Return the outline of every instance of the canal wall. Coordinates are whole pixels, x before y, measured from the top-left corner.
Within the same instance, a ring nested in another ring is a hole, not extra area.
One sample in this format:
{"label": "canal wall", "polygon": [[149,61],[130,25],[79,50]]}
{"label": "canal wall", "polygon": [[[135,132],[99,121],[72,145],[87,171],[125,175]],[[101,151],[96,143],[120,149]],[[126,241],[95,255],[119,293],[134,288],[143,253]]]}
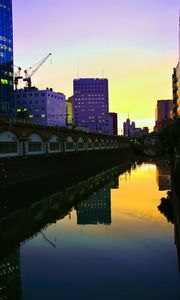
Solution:
{"label": "canal wall", "polygon": [[63,153],[55,155],[20,157],[16,157],[0,161],[0,189],[1,193],[13,187],[21,189],[30,183],[33,188],[48,185],[50,182],[58,186],[56,187],[64,186],[67,182],[67,180],[72,183],[77,181],[78,178],[91,176],[93,173],[131,159],[132,153],[130,149],[113,149],[104,151],[103,150],[86,152]]}
{"label": "canal wall", "polygon": [[[16,194],[6,194],[4,199],[1,196],[0,209],[0,241],[1,245],[0,254],[0,258],[4,257],[20,244],[24,243],[38,234],[41,233],[43,234],[43,230],[50,224],[54,223],[58,220],[62,219],[71,212],[72,208],[76,205],[76,211],[78,211],[77,205],[83,200],[87,199],[88,196],[101,189],[105,186],[110,191],[111,187],[116,188],[116,183],[118,186],[118,176],[126,171],[131,169],[131,162],[123,162],[121,164],[94,174],[90,177],[82,176],[82,180],[74,184],[66,183],[66,187],[60,189],[56,192],[55,186],[50,184],[45,186],[44,190],[38,189],[39,190],[34,189],[29,192],[22,189],[20,191],[16,189]],[[111,214],[111,207],[103,206],[98,207],[99,204],[95,205],[96,213],[98,209],[106,214],[107,209]],[[111,199],[104,199],[106,205],[106,201]]]}

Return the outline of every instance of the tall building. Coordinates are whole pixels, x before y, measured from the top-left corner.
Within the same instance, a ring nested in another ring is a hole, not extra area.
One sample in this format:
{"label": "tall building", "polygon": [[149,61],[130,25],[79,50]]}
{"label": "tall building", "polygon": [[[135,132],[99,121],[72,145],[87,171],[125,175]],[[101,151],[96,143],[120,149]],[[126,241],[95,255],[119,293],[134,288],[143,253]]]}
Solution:
{"label": "tall building", "polygon": [[135,122],[133,120],[131,123],[129,117],[123,124],[123,134],[124,136],[133,137],[133,136],[136,137],[145,135],[149,133],[149,131],[148,127],[138,128],[135,126]]}
{"label": "tall building", "polygon": [[0,0],[0,118],[8,118],[12,111],[13,89],[13,39],[12,16],[12,0]]}
{"label": "tall building", "polygon": [[66,118],[67,122],[67,125],[70,125],[74,123],[74,96],[72,96],[68,98],[66,102],[66,110],[67,120]]}
{"label": "tall building", "polygon": [[33,122],[46,125],[56,125],[66,127],[66,100],[64,94],[58,92],[54,92],[52,88],[43,90],[39,90],[35,87],[30,88],[19,89],[14,91],[14,104],[17,116],[19,111],[26,111],[29,116]]}
{"label": "tall building", "polygon": [[165,127],[172,119],[173,101],[171,100],[159,100],[157,101],[156,114],[156,119],[155,130],[158,131]]}
{"label": "tall building", "polygon": [[179,62],[176,68],[173,69],[172,81],[173,97],[173,119],[177,119],[175,118],[180,117],[180,62]]}
{"label": "tall building", "polygon": [[76,79],[73,81],[74,101],[74,123],[81,127],[87,127],[90,131],[95,132],[99,132],[108,134],[112,134],[112,129],[110,125],[109,118],[109,107],[108,84],[108,80],[106,79],[82,78],[80,79]]}
{"label": "tall building", "polygon": [[118,117],[117,113],[111,112],[109,114],[111,124],[112,132],[113,135],[118,135]]}

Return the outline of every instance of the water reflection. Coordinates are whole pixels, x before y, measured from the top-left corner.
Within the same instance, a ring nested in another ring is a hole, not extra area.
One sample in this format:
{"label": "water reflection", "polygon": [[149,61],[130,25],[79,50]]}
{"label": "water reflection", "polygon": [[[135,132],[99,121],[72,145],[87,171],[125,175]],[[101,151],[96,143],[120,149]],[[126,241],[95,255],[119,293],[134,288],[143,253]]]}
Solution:
{"label": "water reflection", "polygon": [[[174,169],[174,166],[171,166],[171,175],[172,179],[171,181],[171,185],[169,185],[169,180],[166,186],[170,189],[167,193],[166,197],[161,198],[160,204],[158,207],[159,211],[166,217],[168,222],[170,222],[175,225],[174,226],[174,239],[177,250],[178,263],[179,269],[179,275],[180,273],[180,189],[179,182],[180,170],[178,169]],[[170,176],[170,166],[168,169],[168,173],[166,168],[166,177]]]}
{"label": "water reflection", "polygon": [[[180,295],[177,289],[178,284],[176,279],[175,260],[173,253],[173,246],[171,238],[172,230],[165,222],[165,218],[156,210],[159,195],[165,196],[166,192],[161,191],[167,181],[160,182],[164,175],[168,177],[167,166],[163,167],[162,162],[145,164],[140,161],[116,166],[70,186],[65,187],[58,192],[53,192],[47,196],[17,208],[11,205],[10,198],[1,211],[0,220],[0,241],[1,245],[0,254],[0,266],[9,266],[14,276],[9,276],[8,271],[2,268],[3,280],[0,289],[8,299],[10,290],[13,295],[12,299],[21,299],[21,289],[23,300],[38,299],[62,299],[79,300],[83,299],[86,292],[86,299],[115,299],[120,298],[125,299],[169,299],[171,292],[171,284],[173,291],[173,299]],[[170,286],[165,293],[163,286],[157,286],[162,281],[165,287],[168,281]],[[22,279],[20,279],[19,255],[19,247],[21,251],[21,273]],[[173,281],[169,280],[168,273],[170,273]],[[143,283],[146,289],[141,289]],[[146,291],[150,289],[149,296]],[[85,225],[82,230],[80,225]]]}
{"label": "water reflection", "polygon": [[20,249],[18,246],[13,252],[6,257],[1,260],[0,263],[0,299],[11,299],[20,300],[21,298],[21,286],[20,265]]}

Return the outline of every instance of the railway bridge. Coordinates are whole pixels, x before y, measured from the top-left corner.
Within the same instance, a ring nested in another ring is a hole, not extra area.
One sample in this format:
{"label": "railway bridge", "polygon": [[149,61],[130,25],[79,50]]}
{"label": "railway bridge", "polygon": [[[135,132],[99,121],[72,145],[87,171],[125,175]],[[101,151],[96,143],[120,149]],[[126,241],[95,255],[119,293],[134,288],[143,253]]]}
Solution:
{"label": "railway bridge", "polygon": [[39,155],[51,155],[61,153],[67,153],[89,151],[96,150],[94,151],[103,150],[114,149],[129,148],[130,146],[128,137],[121,136],[109,135],[101,133],[97,133],[89,132],[61,127],[46,126],[37,124],[29,123],[18,122],[0,121],[0,159],[12,157],[32,156]]}

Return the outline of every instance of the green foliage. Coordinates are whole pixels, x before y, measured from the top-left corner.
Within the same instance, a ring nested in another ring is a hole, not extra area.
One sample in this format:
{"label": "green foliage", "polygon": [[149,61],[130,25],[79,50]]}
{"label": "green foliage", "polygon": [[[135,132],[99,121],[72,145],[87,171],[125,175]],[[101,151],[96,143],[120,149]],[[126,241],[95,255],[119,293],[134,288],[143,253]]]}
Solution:
{"label": "green foliage", "polygon": [[168,153],[173,153],[175,149],[178,151],[180,151],[180,120],[179,118],[172,122],[172,123],[167,125],[158,135],[161,144]]}

